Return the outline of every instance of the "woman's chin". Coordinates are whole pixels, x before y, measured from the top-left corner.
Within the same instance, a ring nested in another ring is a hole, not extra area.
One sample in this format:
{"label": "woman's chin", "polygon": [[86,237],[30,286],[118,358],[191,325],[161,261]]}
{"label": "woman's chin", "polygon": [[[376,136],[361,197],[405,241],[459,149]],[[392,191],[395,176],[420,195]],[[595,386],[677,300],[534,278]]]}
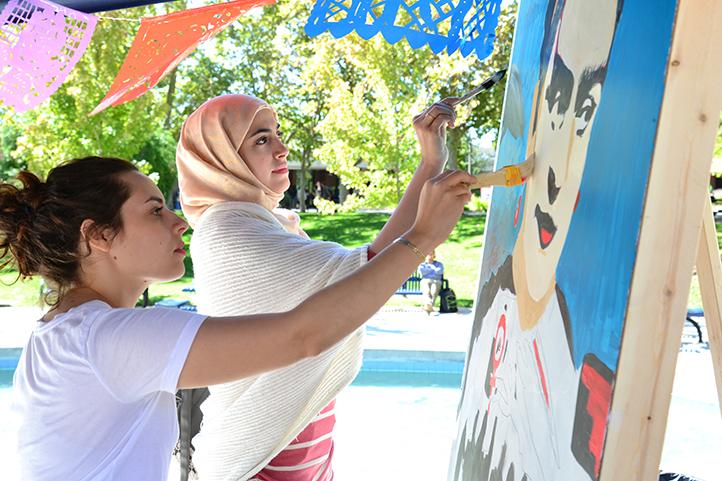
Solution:
{"label": "woman's chin", "polygon": [[185,275],[185,265],[181,264],[180,266],[176,266],[168,272],[158,276],[153,282],[171,282],[175,281],[179,279]]}
{"label": "woman's chin", "polygon": [[290,180],[286,179],[286,181],[284,182],[278,182],[277,185],[272,186],[271,189],[274,192],[280,195],[283,195],[290,187]]}

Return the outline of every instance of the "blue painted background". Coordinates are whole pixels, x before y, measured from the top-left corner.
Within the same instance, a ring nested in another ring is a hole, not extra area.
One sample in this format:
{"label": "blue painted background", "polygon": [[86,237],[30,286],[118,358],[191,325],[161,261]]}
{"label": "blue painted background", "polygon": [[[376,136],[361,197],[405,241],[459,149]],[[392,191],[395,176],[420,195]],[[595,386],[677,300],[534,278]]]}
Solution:
{"label": "blue painted background", "polygon": [[[662,97],[677,1],[626,0],[613,43],[604,90],[591,135],[578,204],[557,270],[557,282],[566,296],[573,330],[575,363],[579,366],[585,353],[593,352],[615,372],[635,257],[640,222]],[[517,139],[502,127],[497,158],[497,167],[521,162],[525,156],[534,89],[539,77],[539,55],[547,0],[521,0],[511,63],[520,74],[525,132]],[[514,225],[514,214],[525,187],[521,186],[512,189],[498,188],[494,192],[486,228],[486,238],[480,277],[482,286],[512,251],[521,221]],[[509,87],[504,109],[509,109]]]}

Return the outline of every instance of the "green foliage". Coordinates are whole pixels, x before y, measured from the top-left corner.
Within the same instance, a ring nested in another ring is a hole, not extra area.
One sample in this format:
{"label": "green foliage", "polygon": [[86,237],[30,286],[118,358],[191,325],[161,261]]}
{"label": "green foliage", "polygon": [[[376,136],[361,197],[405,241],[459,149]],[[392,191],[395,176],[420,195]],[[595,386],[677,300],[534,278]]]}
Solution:
{"label": "green foliage", "polygon": [[176,184],[177,173],[175,163],[176,140],[168,130],[159,129],[154,132],[135,156],[136,161],[145,163],[147,165],[152,177],[157,175],[156,183],[163,194],[168,198]]}
{"label": "green foliage", "polygon": [[319,214],[324,215],[333,215],[339,211],[339,205],[332,201],[324,198],[317,197],[313,199],[313,203],[317,210]]}
{"label": "green foliage", "polygon": [[479,194],[474,193],[471,198],[467,205],[468,210],[478,212],[482,212],[487,213],[489,207],[488,202],[483,200]]}
{"label": "green foliage", "polygon": [[[175,182],[174,159],[175,141],[172,134],[163,130],[163,121],[167,111],[162,90],[155,89],[135,100],[118,107],[112,107],[91,118],[88,114],[106,94],[122,63],[138,28],[137,22],[111,21],[101,19],[87,51],[66,81],[51,98],[32,111],[19,115],[6,111],[2,112],[3,136],[13,128],[18,134],[13,145],[6,148],[3,141],[3,171],[8,163],[25,167],[44,176],[51,168],[68,159],[92,155],[111,156],[136,160],[144,171],[152,173],[164,192],[168,192]],[[146,7],[116,12],[119,17],[137,17],[156,14],[173,6]]]}
{"label": "green foliage", "polygon": [[21,132],[16,124],[8,122],[0,125],[0,180],[7,180],[15,177],[20,170],[26,167],[20,158],[16,158],[11,154],[17,149],[17,140]]}
{"label": "green foliage", "polygon": [[[327,57],[322,64],[332,66],[325,74],[333,77],[327,99],[328,113],[318,127],[324,141],[315,150],[316,157],[320,160],[363,200],[366,207],[391,207],[398,202],[421,156],[412,126],[412,117],[430,104],[445,97],[462,95],[498,70],[508,66],[516,5],[512,4],[501,14],[496,49],[491,59],[481,62],[473,56],[464,58],[459,55],[434,55],[428,48],[413,50],[404,41],[391,46],[379,36],[365,42],[353,34],[336,41],[324,51]],[[472,140],[499,128],[504,88],[498,87],[457,108],[457,128],[449,131],[450,167],[466,167],[473,159]]]}
{"label": "green foliage", "polygon": [[[137,28],[137,24],[130,22],[101,21],[95,31],[93,39],[87,51],[67,80],[50,99],[37,108],[13,119],[22,129],[14,156],[25,161],[30,169],[43,175],[54,166],[67,159],[91,155],[115,156],[132,159],[160,124],[162,110],[154,92],[122,106],[111,108],[93,117],[87,115],[104,96],[118,71]],[[132,12],[120,12],[119,15],[132,16],[140,13],[137,9]]]}
{"label": "green foliage", "polygon": [[[106,94],[133,40],[138,24],[133,22],[101,20],[88,50],[61,88],[42,106],[20,116],[1,110],[0,145],[0,176],[8,176],[24,165],[42,175],[65,159],[89,155],[108,155],[136,160],[144,171],[151,172],[166,195],[175,186],[174,147],[183,120],[205,100],[224,93],[248,93],[264,99],[276,108],[290,153],[289,160],[302,163],[300,190],[307,188],[309,166],[315,159],[323,162],[352,190],[346,206],[328,206],[328,210],[391,206],[398,201],[420,158],[411,122],[412,116],[433,102],[449,95],[460,95],[509,62],[515,3],[502,12],[494,56],[485,60],[432,54],[428,48],[413,50],[403,41],[390,46],[380,35],[366,42],[354,34],[337,40],[327,33],[311,39],[302,31],[314,2],[284,0],[245,16],[198,49],[153,90],[131,102],[108,109],[94,117],[86,116]],[[504,89],[499,87],[459,108],[458,128],[450,132],[451,165],[466,166],[474,158],[473,140],[498,128]],[[117,12],[114,16],[135,18],[186,8],[189,2],[181,1]]]}
{"label": "green foliage", "polygon": [[40,278],[38,277],[21,280],[17,271],[7,269],[0,271],[0,305],[25,306],[40,305]]}

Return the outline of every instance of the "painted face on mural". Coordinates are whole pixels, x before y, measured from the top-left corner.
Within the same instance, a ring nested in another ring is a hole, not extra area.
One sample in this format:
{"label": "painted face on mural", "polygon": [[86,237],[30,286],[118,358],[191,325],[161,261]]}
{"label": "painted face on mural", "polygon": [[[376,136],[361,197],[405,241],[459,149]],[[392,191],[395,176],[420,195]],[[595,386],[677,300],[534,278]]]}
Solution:
{"label": "painted face on mural", "polygon": [[523,250],[528,287],[532,298],[539,300],[554,286],[555,273],[578,197],[592,127],[601,98],[606,67],[615,30],[617,7],[616,1],[587,2],[580,0],[566,0],[540,94],[535,143],[536,162],[534,176],[527,182],[523,224],[519,239]]}

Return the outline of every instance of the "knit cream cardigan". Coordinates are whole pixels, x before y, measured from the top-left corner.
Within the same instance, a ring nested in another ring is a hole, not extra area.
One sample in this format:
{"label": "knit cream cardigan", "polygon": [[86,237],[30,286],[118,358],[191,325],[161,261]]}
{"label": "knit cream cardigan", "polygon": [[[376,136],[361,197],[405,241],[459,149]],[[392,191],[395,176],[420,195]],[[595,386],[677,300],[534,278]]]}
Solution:
{"label": "knit cream cardigan", "polygon": [[[367,262],[367,247],[349,250],[335,243],[309,240],[287,232],[270,212],[257,204],[242,202],[219,203],[206,210],[197,223],[191,243],[199,312],[215,316],[280,312],[290,310],[323,287],[349,274]],[[357,374],[361,364],[363,327],[319,356],[258,376],[231,383],[210,387],[211,395],[202,406],[204,416],[201,431],[192,441],[196,449],[193,459],[201,481],[230,480],[248,480],[291,442],[307,425]]]}

